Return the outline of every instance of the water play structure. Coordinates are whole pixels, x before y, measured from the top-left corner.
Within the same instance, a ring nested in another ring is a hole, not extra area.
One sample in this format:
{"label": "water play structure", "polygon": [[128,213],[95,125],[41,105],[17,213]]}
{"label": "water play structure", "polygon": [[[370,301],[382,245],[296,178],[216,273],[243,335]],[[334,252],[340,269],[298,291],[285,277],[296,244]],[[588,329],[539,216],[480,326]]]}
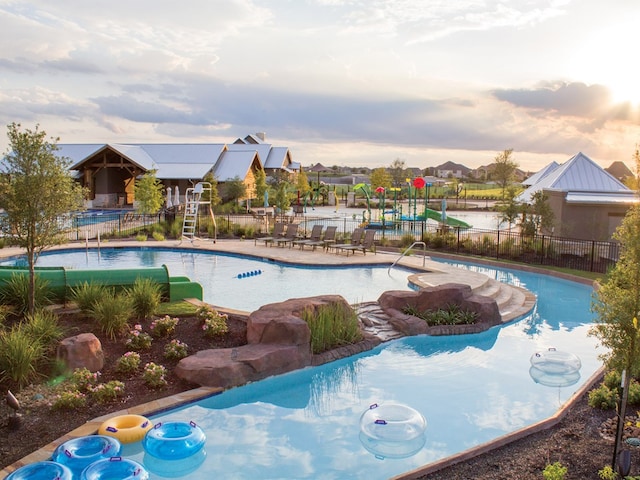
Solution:
{"label": "water play structure", "polygon": [[[72,289],[87,283],[93,283],[120,289],[131,287],[138,278],[155,280],[161,287],[163,296],[170,301],[176,301],[191,298],[202,300],[202,286],[196,282],[192,282],[189,278],[181,276],[171,277],[167,267],[164,265],[160,267],[146,267],[123,269],[74,269],[63,267],[35,267],[36,275],[46,282],[56,301],[64,302],[68,300]],[[10,267],[0,266],[0,284],[7,282],[16,275],[28,275],[28,268],[12,266]]]}

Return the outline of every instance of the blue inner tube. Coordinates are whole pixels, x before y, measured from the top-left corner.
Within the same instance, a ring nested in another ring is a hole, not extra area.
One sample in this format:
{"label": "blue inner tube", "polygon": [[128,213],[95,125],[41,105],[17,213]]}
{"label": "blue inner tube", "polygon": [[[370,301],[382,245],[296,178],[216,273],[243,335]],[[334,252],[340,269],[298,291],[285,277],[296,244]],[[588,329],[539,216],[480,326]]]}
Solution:
{"label": "blue inner tube", "polygon": [[171,460],[175,460],[187,458],[195,454],[203,448],[206,441],[206,437],[202,429],[193,422],[168,422],[156,424],[152,429],[148,431],[143,441],[143,447],[146,453],[160,459]]}
{"label": "blue inner tube", "polygon": [[5,480],[50,480],[54,479],[65,480],[73,480],[73,476],[72,472],[67,466],[51,461],[41,461],[24,466],[13,472],[6,477]]}
{"label": "blue inner tube", "polygon": [[119,441],[112,437],[101,435],[87,435],[89,436],[80,437],[69,440],[57,447],[52,456],[52,460],[58,463],[65,465],[71,469],[75,474],[79,475],[85,467],[96,461],[107,458],[120,456],[122,447]]}
{"label": "blue inner tube", "polygon": [[93,463],[84,469],[79,480],[109,480],[113,479],[124,480],[149,480],[149,473],[142,465],[132,460],[119,457],[111,457],[113,458],[99,460]]}

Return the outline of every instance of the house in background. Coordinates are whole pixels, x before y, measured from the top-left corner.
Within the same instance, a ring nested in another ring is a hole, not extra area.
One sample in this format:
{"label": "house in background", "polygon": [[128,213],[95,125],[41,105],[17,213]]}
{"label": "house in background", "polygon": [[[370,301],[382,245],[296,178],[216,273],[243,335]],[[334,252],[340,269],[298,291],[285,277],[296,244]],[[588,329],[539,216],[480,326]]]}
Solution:
{"label": "house in background", "polygon": [[631,190],[585,155],[580,152],[566,162],[553,168],[546,167],[531,178],[537,181],[528,187],[517,199],[524,203],[531,203],[533,194],[542,190],[546,195],[555,217],[554,235],[589,240],[608,241],[621,222],[628,209],[639,201],[635,191]]}
{"label": "house in background", "polygon": [[187,189],[202,181],[208,173],[212,173],[219,183],[221,196],[224,194],[224,183],[237,178],[244,182],[249,197],[254,190],[256,172],[265,168],[265,160],[271,156],[271,173],[279,169],[290,173],[296,171],[297,164],[291,160],[291,155],[286,147],[276,147],[266,144],[213,144],[59,144],[57,154],[71,161],[70,169],[78,172],[78,179],[89,191],[87,206],[91,208],[108,208],[132,206],[135,200],[134,195],[135,180],[140,176],[153,170],[165,187],[177,188],[183,197]]}
{"label": "house in background", "polygon": [[633,172],[629,169],[625,163],[620,161],[615,161],[608,167],[605,170],[613,176],[619,180],[624,183],[626,179],[634,176]]}
{"label": "house in background", "polygon": [[448,161],[434,168],[435,176],[442,178],[456,178],[461,179],[465,177],[470,173],[471,169],[463,165],[459,164],[449,161]]}

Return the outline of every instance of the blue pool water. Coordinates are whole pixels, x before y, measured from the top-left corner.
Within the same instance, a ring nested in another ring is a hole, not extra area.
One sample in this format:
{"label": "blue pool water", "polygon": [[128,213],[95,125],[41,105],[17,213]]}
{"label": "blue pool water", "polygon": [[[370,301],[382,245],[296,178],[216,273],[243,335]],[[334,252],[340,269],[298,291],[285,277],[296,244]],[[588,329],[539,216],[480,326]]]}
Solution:
{"label": "blue pool water", "polygon": [[[264,304],[278,302],[293,298],[340,293],[351,303],[376,300],[382,292],[389,290],[408,289],[408,271],[394,268],[389,276],[386,267],[336,268],[302,268],[275,262],[223,254],[206,253],[200,250],[185,250],[150,248],[142,249],[130,249],[105,248],[98,250],[76,250],[64,252],[52,252],[41,255],[38,266],[62,266],[80,269],[111,268],[134,268],[166,265],[171,276],[185,276],[202,284],[204,300],[212,304],[245,311],[254,311]],[[238,278],[242,273],[261,271],[258,275]],[[21,262],[15,259],[0,262],[0,265],[9,265]]]}
{"label": "blue pool water", "polygon": [[[581,284],[521,271],[457,264],[462,268],[479,270],[500,280],[529,289],[539,297],[536,310],[525,318],[480,334],[445,337],[417,336],[390,342],[368,352],[318,367],[309,368],[246,385],[154,417],[153,422],[194,421],[207,432],[207,442],[201,455],[180,463],[158,462],[132,447],[126,454],[146,465],[155,480],[168,477],[196,479],[223,478],[246,479],[339,479],[352,478],[387,479],[465,450],[549,417],[599,368],[595,339],[587,336],[592,317],[590,310],[591,288]],[[381,405],[390,402],[405,404],[421,413],[428,422],[423,447],[409,457],[367,448],[360,436],[360,417],[374,402]],[[548,387],[535,383],[529,374],[531,354],[551,347],[576,354],[582,361],[580,382],[569,387]],[[149,263],[149,252],[137,252],[145,264]],[[330,271],[337,278],[348,270]],[[342,283],[333,293],[344,293]],[[240,280],[234,290],[243,289]]]}

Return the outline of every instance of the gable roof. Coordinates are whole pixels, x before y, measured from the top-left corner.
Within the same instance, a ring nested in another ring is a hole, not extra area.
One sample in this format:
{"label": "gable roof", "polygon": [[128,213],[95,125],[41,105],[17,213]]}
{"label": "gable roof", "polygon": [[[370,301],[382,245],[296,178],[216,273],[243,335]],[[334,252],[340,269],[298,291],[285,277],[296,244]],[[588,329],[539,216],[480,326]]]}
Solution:
{"label": "gable roof", "polygon": [[244,179],[253,165],[254,161],[260,163],[259,156],[255,150],[237,151],[232,151],[226,150],[220,157],[213,170],[213,173],[218,182],[224,182],[232,180],[236,178]]}
{"label": "gable roof", "polygon": [[553,161],[531,176],[521,183],[528,186],[533,185],[539,181],[547,175],[556,169],[559,165],[557,162]]}
{"label": "gable roof", "polygon": [[604,169],[616,178],[622,181],[628,177],[634,177],[633,173],[627,166],[624,162],[620,161],[615,161],[608,167]]}
{"label": "gable roof", "polygon": [[436,171],[440,170],[455,171],[461,171],[466,176],[471,170],[471,169],[461,164],[455,163],[451,161],[448,161],[438,166],[434,167]]}
{"label": "gable roof", "polygon": [[518,196],[519,201],[529,203],[534,193],[543,190],[552,190],[568,192],[567,201],[578,201],[582,199],[591,203],[617,203],[621,201],[630,201],[636,194],[585,155],[580,152],[573,157],[544,176]]}

